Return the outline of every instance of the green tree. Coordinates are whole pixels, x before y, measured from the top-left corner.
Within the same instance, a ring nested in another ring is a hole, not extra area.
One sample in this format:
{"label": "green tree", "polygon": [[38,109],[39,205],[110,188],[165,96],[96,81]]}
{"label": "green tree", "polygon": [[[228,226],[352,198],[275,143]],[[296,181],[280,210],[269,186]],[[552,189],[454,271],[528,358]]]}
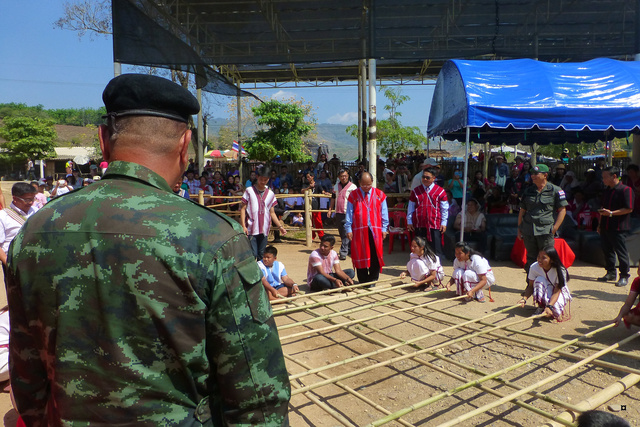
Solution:
{"label": "green tree", "polygon": [[4,126],[0,128],[0,136],[4,138],[7,142],[2,146],[3,150],[0,157],[7,160],[16,161],[25,160],[26,158],[39,159],[43,159],[49,157],[53,154],[57,135],[54,126],[54,122],[49,119],[45,119],[26,117],[8,117],[4,119]]}
{"label": "green tree", "polygon": [[45,119],[50,117],[48,112],[45,110],[43,105],[32,106],[28,106],[23,103],[7,103],[5,104],[0,104],[0,119],[3,119],[7,117],[24,117],[41,118]]}
{"label": "green tree", "polygon": [[267,161],[272,159],[279,154],[283,160],[290,160],[295,162],[307,160],[308,156],[306,152],[303,137],[307,136],[315,127],[313,119],[308,117],[308,110],[294,103],[286,103],[276,100],[270,100],[252,108],[253,112],[257,119],[257,123],[260,127],[255,133],[253,138],[249,139],[245,146],[250,158]]}
{"label": "green tree", "polygon": [[[377,120],[376,126],[377,130],[377,142],[378,152],[387,157],[393,156],[397,153],[423,148],[427,142],[427,138],[422,133],[418,126],[403,126],[400,120],[401,114],[399,107],[410,98],[402,93],[400,88],[385,88],[384,95],[390,103],[383,108],[390,113],[388,119]],[[357,125],[349,125],[346,130],[347,133],[357,138],[358,134],[358,129]]]}

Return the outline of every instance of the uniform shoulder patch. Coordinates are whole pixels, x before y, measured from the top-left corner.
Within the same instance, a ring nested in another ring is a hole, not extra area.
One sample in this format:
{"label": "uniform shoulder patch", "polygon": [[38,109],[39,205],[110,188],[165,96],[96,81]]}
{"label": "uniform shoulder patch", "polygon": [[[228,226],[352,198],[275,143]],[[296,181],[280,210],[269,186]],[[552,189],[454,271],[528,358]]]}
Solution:
{"label": "uniform shoulder patch", "polygon": [[567,198],[566,197],[565,192],[562,190],[558,190],[558,194],[560,198],[561,199]]}

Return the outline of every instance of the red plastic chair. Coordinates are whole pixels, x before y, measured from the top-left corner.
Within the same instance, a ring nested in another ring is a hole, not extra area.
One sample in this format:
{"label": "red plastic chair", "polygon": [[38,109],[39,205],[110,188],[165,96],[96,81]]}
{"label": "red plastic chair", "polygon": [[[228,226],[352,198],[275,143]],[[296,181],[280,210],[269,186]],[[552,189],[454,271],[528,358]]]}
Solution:
{"label": "red plastic chair", "polygon": [[[388,254],[392,253],[394,245],[394,240],[397,236],[400,239],[402,251],[405,251],[405,241],[410,242],[413,236],[412,232],[406,229],[407,219],[406,212],[401,211],[397,211],[390,214],[389,242],[389,249]],[[391,227],[397,228],[394,232]]]}

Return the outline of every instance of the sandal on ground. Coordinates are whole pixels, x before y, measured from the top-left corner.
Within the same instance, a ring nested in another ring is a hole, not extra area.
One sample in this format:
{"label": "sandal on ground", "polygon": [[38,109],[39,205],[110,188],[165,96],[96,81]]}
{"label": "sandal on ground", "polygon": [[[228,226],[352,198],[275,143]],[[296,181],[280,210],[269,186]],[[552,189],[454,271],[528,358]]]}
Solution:
{"label": "sandal on ground", "polygon": [[477,299],[477,302],[481,303],[485,303],[486,301],[486,300],[484,297],[480,299]]}

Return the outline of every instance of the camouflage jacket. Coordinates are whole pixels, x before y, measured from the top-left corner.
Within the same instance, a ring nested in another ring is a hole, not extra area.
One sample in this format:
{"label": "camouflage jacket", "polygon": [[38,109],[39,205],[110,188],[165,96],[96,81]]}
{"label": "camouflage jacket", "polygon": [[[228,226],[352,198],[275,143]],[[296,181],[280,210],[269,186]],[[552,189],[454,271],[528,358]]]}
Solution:
{"label": "camouflage jacket", "polygon": [[18,408],[27,425],[119,425],[190,426],[203,425],[286,425],[290,387],[280,344],[268,299],[261,283],[261,274],[243,230],[235,221],[173,194],[165,180],[151,170],[133,163],[118,161],[111,163],[103,180],[52,201],[27,221],[10,248],[6,278],[11,317],[11,382]]}

